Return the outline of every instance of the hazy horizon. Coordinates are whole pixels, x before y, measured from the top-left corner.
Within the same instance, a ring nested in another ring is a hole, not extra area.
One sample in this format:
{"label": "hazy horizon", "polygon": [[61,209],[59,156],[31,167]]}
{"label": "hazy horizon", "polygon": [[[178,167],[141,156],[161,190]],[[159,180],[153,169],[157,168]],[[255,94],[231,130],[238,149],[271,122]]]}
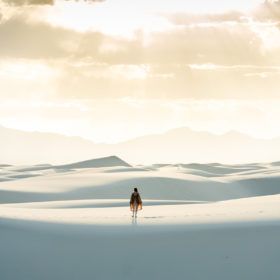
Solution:
{"label": "hazy horizon", "polygon": [[35,133],[41,133],[47,135],[55,135],[64,137],[75,138],[79,138],[82,140],[89,141],[95,144],[114,145],[115,145],[147,137],[154,136],[162,136],[169,133],[177,131],[182,130],[188,131],[192,133],[199,133],[197,134],[203,133],[214,136],[222,136],[231,135],[233,134],[242,136],[257,140],[276,140],[280,139],[280,136],[271,137],[267,138],[263,137],[259,137],[245,133],[240,132],[236,130],[231,130],[225,131],[218,133],[205,130],[196,130],[186,126],[176,127],[158,132],[147,134],[141,134],[141,135],[118,141],[120,142],[97,142],[92,139],[77,135],[66,134],[57,132],[47,131],[33,130],[19,129],[15,129],[15,128],[2,125],[0,125],[0,128],[9,129],[20,132]]}
{"label": "hazy horizon", "polygon": [[227,164],[237,164],[257,162],[272,162],[279,161],[280,157],[280,138],[270,139],[257,139],[241,133],[232,131],[224,134],[219,135],[201,131],[198,132],[185,127],[171,130],[161,134],[150,134],[128,140],[123,142],[111,144],[98,143],[79,137],[69,137],[62,134],[51,133],[29,132],[5,128],[0,126],[0,142],[1,164],[21,164],[25,165],[46,163],[57,164],[63,164],[115,155],[134,165],[140,164],[169,163],[188,163],[193,162],[202,163],[217,162]]}

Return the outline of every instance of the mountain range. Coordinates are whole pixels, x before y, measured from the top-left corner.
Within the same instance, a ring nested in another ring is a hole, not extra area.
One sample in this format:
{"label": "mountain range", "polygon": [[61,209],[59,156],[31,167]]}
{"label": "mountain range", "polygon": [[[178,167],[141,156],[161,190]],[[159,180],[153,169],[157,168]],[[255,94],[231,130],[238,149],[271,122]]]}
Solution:
{"label": "mountain range", "polygon": [[128,141],[115,144],[98,144],[80,137],[72,137],[51,133],[21,131],[0,126],[0,164],[40,164],[44,163],[59,164],[65,164],[88,159],[115,155],[120,157],[129,163],[136,164],[169,163],[187,163],[194,162],[205,163],[209,162],[232,163],[275,161],[280,160],[280,138],[270,140],[256,139],[246,135],[234,131],[221,135],[217,135],[206,132],[200,132],[194,131],[188,128],[180,128],[174,129],[162,134],[149,135],[133,139]]}

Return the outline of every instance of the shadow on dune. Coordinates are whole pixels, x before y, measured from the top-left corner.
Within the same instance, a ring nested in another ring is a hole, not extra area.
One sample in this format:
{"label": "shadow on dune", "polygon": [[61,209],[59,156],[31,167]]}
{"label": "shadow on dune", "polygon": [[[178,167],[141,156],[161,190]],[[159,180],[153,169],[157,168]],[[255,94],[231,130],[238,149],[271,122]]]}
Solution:
{"label": "shadow on dune", "polygon": [[78,186],[74,189],[59,193],[45,193],[25,192],[0,190],[0,203],[12,203],[25,202],[69,200],[86,199],[128,199],[130,195],[132,186],[141,186],[140,189],[141,195],[143,199],[170,200],[212,201],[214,201],[243,197],[233,189],[225,188],[225,184],[216,182],[197,182],[179,179],[160,177],[139,177],[137,178],[120,180],[112,183],[102,184],[98,186]]}
{"label": "shadow on dune", "polygon": [[261,170],[265,169],[264,168],[256,165],[239,165],[233,166],[229,165],[213,164],[183,164],[178,166],[178,168],[182,168],[184,170],[183,173],[188,174],[197,175],[203,177],[222,177],[228,175],[232,175],[242,173],[240,174],[244,173],[248,174],[249,171],[252,174],[257,173]]}
{"label": "shadow on dune", "polygon": [[11,174],[11,175],[9,174],[8,176],[0,178],[0,182],[13,181],[34,177],[37,177],[41,175],[37,174]]}
{"label": "shadow on dune", "polygon": [[0,190],[0,203],[7,203],[34,202],[68,200],[97,199],[128,199],[130,195],[132,186],[139,186],[140,191],[143,199],[190,201],[217,201],[241,198],[255,196],[276,194],[280,193],[280,186],[278,178],[265,178],[241,180],[229,183],[225,183],[212,181],[194,181],[162,177],[139,177],[137,178],[132,178],[116,181],[112,183],[105,183],[98,186],[94,185],[90,186],[78,186],[72,190],[68,190],[58,193],[43,193],[27,192]]}
{"label": "shadow on dune", "polygon": [[120,168],[108,170],[105,170],[104,173],[112,173],[127,172],[143,172],[152,171],[152,169],[144,168],[128,167],[130,168]]}
{"label": "shadow on dune", "polygon": [[280,166],[280,161],[276,162],[271,163],[271,166],[276,166],[276,167]]}
{"label": "shadow on dune", "polygon": [[212,182],[196,182],[187,180],[161,177],[139,177],[137,178],[131,178],[114,182],[97,187],[89,188],[91,187],[81,187],[67,193],[69,194],[67,195],[76,197],[78,196],[100,198],[110,198],[116,199],[127,198],[130,194],[132,186],[139,186],[140,191],[143,199],[179,200],[213,201],[222,200],[226,198],[229,199],[235,197],[235,191],[231,192],[231,193],[223,187],[224,183]]}
{"label": "shadow on dune", "polygon": [[250,168],[246,167],[241,168],[238,166],[230,167],[223,165],[219,166],[215,166],[210,164],[185,164],[180,166],[195,170],[200,170],[198,171],[206,172],[218,175],[225,175],[242,172],[246,171],[255,170],[255,166],[254,168]]}
{"label": "shadow on dune", "polygon": [[246,189],[253,196],[259,196],[272,195],[279,194],[280,192],[280,177],[267,177],[263,178],[260,178],[244,179],[237,181],[233,183],[237,187],[241,189]]}

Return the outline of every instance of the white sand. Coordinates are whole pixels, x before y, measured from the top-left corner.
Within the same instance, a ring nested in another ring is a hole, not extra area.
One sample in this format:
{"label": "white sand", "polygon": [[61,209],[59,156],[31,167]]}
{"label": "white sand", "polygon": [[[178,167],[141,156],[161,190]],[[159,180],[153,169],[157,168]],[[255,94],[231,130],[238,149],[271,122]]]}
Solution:
{"label": "white sand", "polygon": [[[115,167],[67,169],[54,167],[50,169],[28,167],[1,167],[0,177],[4,180],[0,183],[0,280],[67,279],[186,279],[279,279],[280,235],[280,167],[276,164],[260,164],[233,166],[210,164],[208,165],[159,165],[133,168],[125,166]],[[128,199],[132,186],[138,186],[144,202],[144,209],[140,212],[136,221],[131,218],[128,206]],[[30,173],[35,177],[21,178]]]}

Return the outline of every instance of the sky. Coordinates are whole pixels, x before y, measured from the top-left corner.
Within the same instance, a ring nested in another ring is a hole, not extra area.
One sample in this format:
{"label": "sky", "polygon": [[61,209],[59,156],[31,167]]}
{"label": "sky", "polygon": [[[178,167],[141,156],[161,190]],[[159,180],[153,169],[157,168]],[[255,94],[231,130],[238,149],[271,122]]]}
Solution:
{"label": "sky", "polygon": [[280,66],[280,1],[245,0],[106,0],[102,1],[40,0],[0,0],[0,125],[26,131],[42,131],[79,136],[98,142],[115,143],[143,135],[161,133],[173,128],[182,127],[219,134],[234,130],[259,138],[269,138],[280,137],[280,94],[279,90]]}

